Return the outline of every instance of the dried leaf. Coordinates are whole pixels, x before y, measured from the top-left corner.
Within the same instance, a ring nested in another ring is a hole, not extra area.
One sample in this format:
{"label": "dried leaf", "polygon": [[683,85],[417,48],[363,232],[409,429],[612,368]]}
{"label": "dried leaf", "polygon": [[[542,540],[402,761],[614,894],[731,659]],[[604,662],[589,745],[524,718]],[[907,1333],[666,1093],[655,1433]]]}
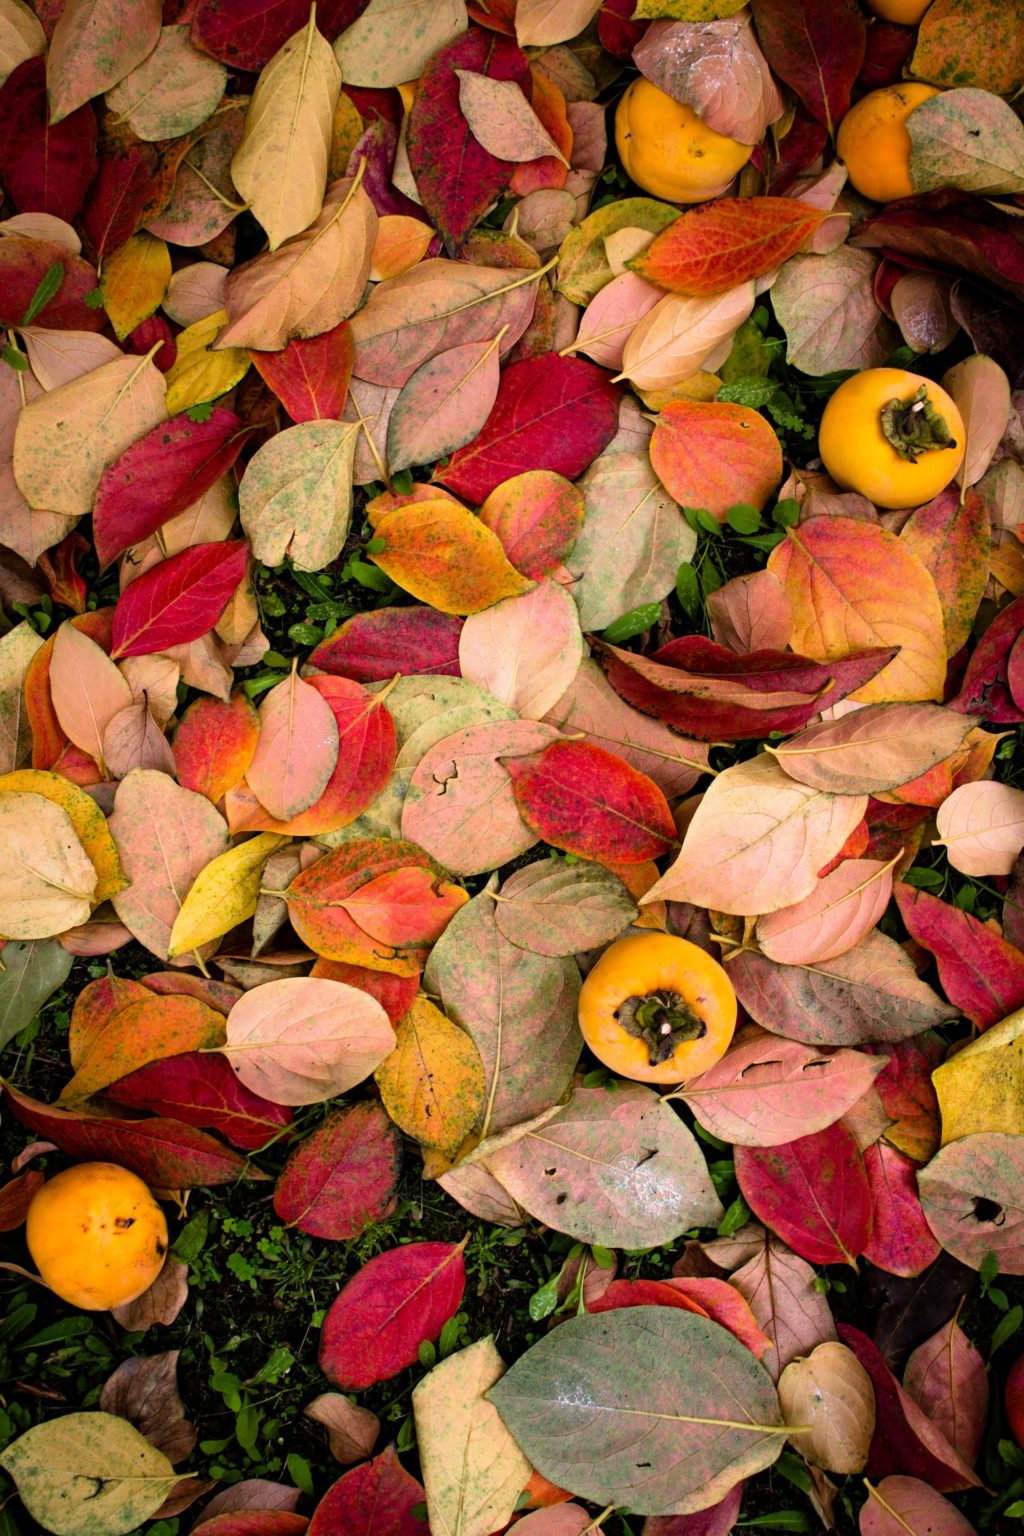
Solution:
{"label": "dried leaf", "polygon": [[60,933],[89,919],[98,876],[65,809],[38,794],[0,792],[0,812],[5,858],[0,875],[0,930],[7,939],[36,939]]}
{"label": "dried leaf", "polygon": [[444,1016],[428,999],[417,999],[396,1028],[396,1047],[377,1069],[375,1076],[385,1108],[398,1127],[424,1147],[435,1148],[452,1158],[479,1117],[484,1102],[485,1076],[480,1054],[470,1036]]}
{"label": "dried leaf", "polygon": [[478,143],[493,156],[517,163],[554,155],[564,166],[568,163],[532,108],[520,85],[512,80],[491,79],[468,70],[455,69],[459,82],[459,108]]}
{"label": "dried leaf", "polygon": [[32,1518],[60,1536],[91,1532],[91,1536],[116,1536],[152,1516],[178,1480],[170,1461],[126,1421],[106,1412],[69,1413],[36,1425],[10,1443],[0,1455],[0,1463],[15,1481],[21,1500]]}
{"label": "dried leaf", "polygon": [[387,436],[387,461],[392,474],[411,465],[431,464],[472,440],[483,426],[493,406],[499,386],[498,336],[490,340],[469,342],[446,350],[421,365],[405,384],[391,412]]}
{"label": "dried leaf", "polygon": [[864,1470],[875,1423],[874,1394],[870,1377],[855,1355],[843,1344],[829,1341],[818,1345],[808,1358],[790,1363],[784,1370],[778,1384],[780,1405],[786,1422],[809,1426],[790,1436],[792,1444],[812,1464],[843,1476]]}
{"label": "dried leaf", "polygon": [[543,955],[570,955],[607,944],[622,933],[638,915],[636,904],[621,879],[598,863],[540,860],[514,872],[503,884],[499,897],[496,893],[495,922],[503,936],[518,947]]}
{"label": "dried leaf", "polygon": [[626,378],[639,390],[666,389],[727,355],[732,336],[753,310],[754,290],[752,281],[732,286],[725,292],[710,298],[691,298],[669,293],[639,321],[624,345],[621,377]]}
{"label": "dried leaf", "polygon": [[127,122],[137,137],[145,141],[157,141],[179,137],[189,133],[209,119],[225,93],[227,73],[223,65],[194,48],[185,25],[171,25],[162,27],[155,49],[104,96],[108,109]]}
{"label": "dried leaf", "polygon": [[344,80],[352,85],[377,88],[387,88],[419,77],[433,56],[467,29],[468,21],[464,0],[399,0],[371,0],[360,16],[335,39],[334,49]]}

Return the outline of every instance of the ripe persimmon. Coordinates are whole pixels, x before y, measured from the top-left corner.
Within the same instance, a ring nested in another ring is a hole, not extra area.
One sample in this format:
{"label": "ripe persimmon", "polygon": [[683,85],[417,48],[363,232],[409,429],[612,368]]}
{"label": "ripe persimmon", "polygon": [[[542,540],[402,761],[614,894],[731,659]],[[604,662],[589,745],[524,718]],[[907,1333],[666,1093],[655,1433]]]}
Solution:
{"label": "ripe persimmon", "polygon": [[913,192],[910,176],[911,137],[905,123],[912,111],[923,102],[939,93],[936,87],[918,82],[901,82],[869,93],[847,112],[839,126],[836,145],[839,158],[845,163],[851,185],[864,196],[881,203],[911,196]]}
{"label": "ripe persimmon", "polygon": [[902,369],[876,368],[857,373],[840,384],[827,403],[819,429],[819,452],[829,474],[843,488],[859,492],[879,507],[891,509],[918,507],[930,501],[953,479],[964,457],[965,433],[962,417],[952,397],[935,382]]}
{"label": "ripe persimmon", "polygon": [[615,121],[616,144],[624,169],[638,185],[655,196],[678,204],[703,202],[724,193],[735,176],[751,157],[754,148],[720,134],[708,126],[690,107],[674,99],[642,76],[631,83],[618,104]]}
{"label": "ripe persimmon", "polygon": [[723,966],[697,946],[677,936],[652,932],[630,935],[613,943],[602,955],[584,981],[579,1000],[579,1021],[586,1044],[605,1065],[624,1077],[641,1082],[679,1083],[708,1069],[724,1055],[733,1036],[737,1013],[736,995]]}
{"label": "ripe persimmon", "polygon": [[868,9],[877,17],[883,20],[903,25],[917,26],[934,0],[865,0]]}
{"label": "ripe persimmon", "polygon": [[60,1298],[84,1310],[103,1310],[131,1301],[148,1289],[162,1270],[169,1246],[166,1217],[145,1183],[128,1169],[106,1162],[79,1163],[48,1179],[32,1199],[27,1215],[26,1242],[42,1279]]}

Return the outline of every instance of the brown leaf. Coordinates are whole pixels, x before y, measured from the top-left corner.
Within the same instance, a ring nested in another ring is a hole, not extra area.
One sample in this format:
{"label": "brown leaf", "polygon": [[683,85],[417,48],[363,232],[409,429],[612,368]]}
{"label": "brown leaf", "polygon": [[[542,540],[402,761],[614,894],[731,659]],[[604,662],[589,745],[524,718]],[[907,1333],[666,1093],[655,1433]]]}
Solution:
{"label": "brown leaf", "polygon": [[790,1436],[791,1442],[808,1461],[831,1472],[848,1474],[864,1470],[875,1425],[874,1392],[869,1375],[850,1349],[836,1341],[819,1344],[809,1357],[791,1362],[783,1372],[778,1384],[780,1403],[787,1423],[810,1426]]}
{"label": "brown leaf", "polygon": [[325,1426],[328,1432],[328,1442],[331,1454],[340,1464],[349,1465],[370,1456],[380,1432],[380,1424],[377,1416],[365,1408],[353,1405],[343,1393],[326,1393],[318,1396],[303,1410],[304,1416]]}
{"label": "brown leaf", "polygon": [[179,1314],[188,1296],[188,1266],[170,1254],[163,1268],[150,1288],[132,1301],[111,1309],[111,1315],[128,1332],[143,1332],[153,1325],[169,1326]]}
{"label": "brown leaf", "polygon": [[173,1463],[185,1460],[194,1448],[197,1440],[197,1430],[185,1417],[185,1409],[177,1388],[177,1368],[180,1351],[174,1350],[154,1355],[129,1358],[118,1367],[103,1386],[99,1401],[101,1410],[128,1420],[159,1450]]}

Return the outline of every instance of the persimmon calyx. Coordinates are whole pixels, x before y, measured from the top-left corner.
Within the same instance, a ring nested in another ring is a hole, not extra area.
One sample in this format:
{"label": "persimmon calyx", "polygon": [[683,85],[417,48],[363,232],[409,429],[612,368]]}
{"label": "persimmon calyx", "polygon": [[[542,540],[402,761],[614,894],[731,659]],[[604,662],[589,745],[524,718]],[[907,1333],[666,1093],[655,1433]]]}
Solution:
{"label": "persimmon calyx", "polygon": [[880,414],[881,429],[888,442],[903,459],[912,464],[916,463],[920,454],[936,450],[955,448],[957,445],[943,416],[928,399],[926,386],[922,385],[908,403],[895,398],[887,402]]}
{"label": "persimmon calyx", "polygon": [[615,1017],[627,1034],[644,1041],[648,1049],[649,1063],[653,1066],[669,1060],[679,1045],[702,1038],[707,1032],[706,1023],[694,1011],[680,994],[671,990],[628,996],[616,1011]]}

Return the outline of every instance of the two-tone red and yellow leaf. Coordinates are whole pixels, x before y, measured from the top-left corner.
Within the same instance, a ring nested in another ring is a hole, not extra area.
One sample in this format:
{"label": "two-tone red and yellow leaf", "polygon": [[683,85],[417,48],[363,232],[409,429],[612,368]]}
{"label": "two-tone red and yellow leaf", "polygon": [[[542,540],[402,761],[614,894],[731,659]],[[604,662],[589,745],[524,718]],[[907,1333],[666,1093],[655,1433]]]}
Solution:
{"label": "two-tone red and yellow leaf", "polygon": [[193,702],[184,713],[176,730],[172,747],[179,781],[183,787],[205,796],[214,804],[244,779],[254,752],[259,733],[259,724],[256,708],[242,691],[237,691],[228,702],[207,696]]}
{"label": "two-tone red and yellow leaf", "polygon": [[478,513],[480,522],[497,535],[511,564],[525,576],[538,581],[558,567],[572,549],[583,525],[584,494],[562,475],[544,469],[531,469],[502,482],[489,495]]}
{"label": "two-tone red and yellow leaf", "polygon": [[585,741],[556,742],[540,752],[501,760],[513,783],[515,798],[521,816],[547,843],[584,858],[637,864],[664,854],[677,842],[674,822],[664,794],[649,778],[612,753]]}
{"label": "two-tone red and yellow leaf", "polygon": [[382,1004],[392,1025],[396,1025],[408,1011],[416,997],[419,985],[419,974],[400,976],[343,961],[329,960],[319,956],[310,974],[314,977],[338,981],[367,992]]}
{"label": "two-tone red and yellow leaf", "polygon": [[773,270],[797,252],[829,214],[798,200],[783,197],[755,197],[747,198],[720,198],[683,213],[680,218],[659,234],[644,251],[627,263],[628,267],[659,288],[694,297],[711,297]]}
{"label": "two-tone red and yellow leaf", "polygon": [[721,402],[672,401],[659,414],[650,445],[651,465],[672,497],[683,507],[704,509],[721,522],[730,507],[743,503],[761,510],[777,488],[782,476],[782,451],[778,436],[765,418],[747,406]]}
{"label": "two-tone red and yellow leaf", "polygon": [[149,993],[145,999],[136,1000],[116,1012],[84,1053],[73,1077],[61,1093],[60,1104],[66,1107],[75,1107],[134,1070],[153,1061],[191,1051],[214,1049],[225,1041],[225,1016],[195,998],[184,996],[161,997]]}

